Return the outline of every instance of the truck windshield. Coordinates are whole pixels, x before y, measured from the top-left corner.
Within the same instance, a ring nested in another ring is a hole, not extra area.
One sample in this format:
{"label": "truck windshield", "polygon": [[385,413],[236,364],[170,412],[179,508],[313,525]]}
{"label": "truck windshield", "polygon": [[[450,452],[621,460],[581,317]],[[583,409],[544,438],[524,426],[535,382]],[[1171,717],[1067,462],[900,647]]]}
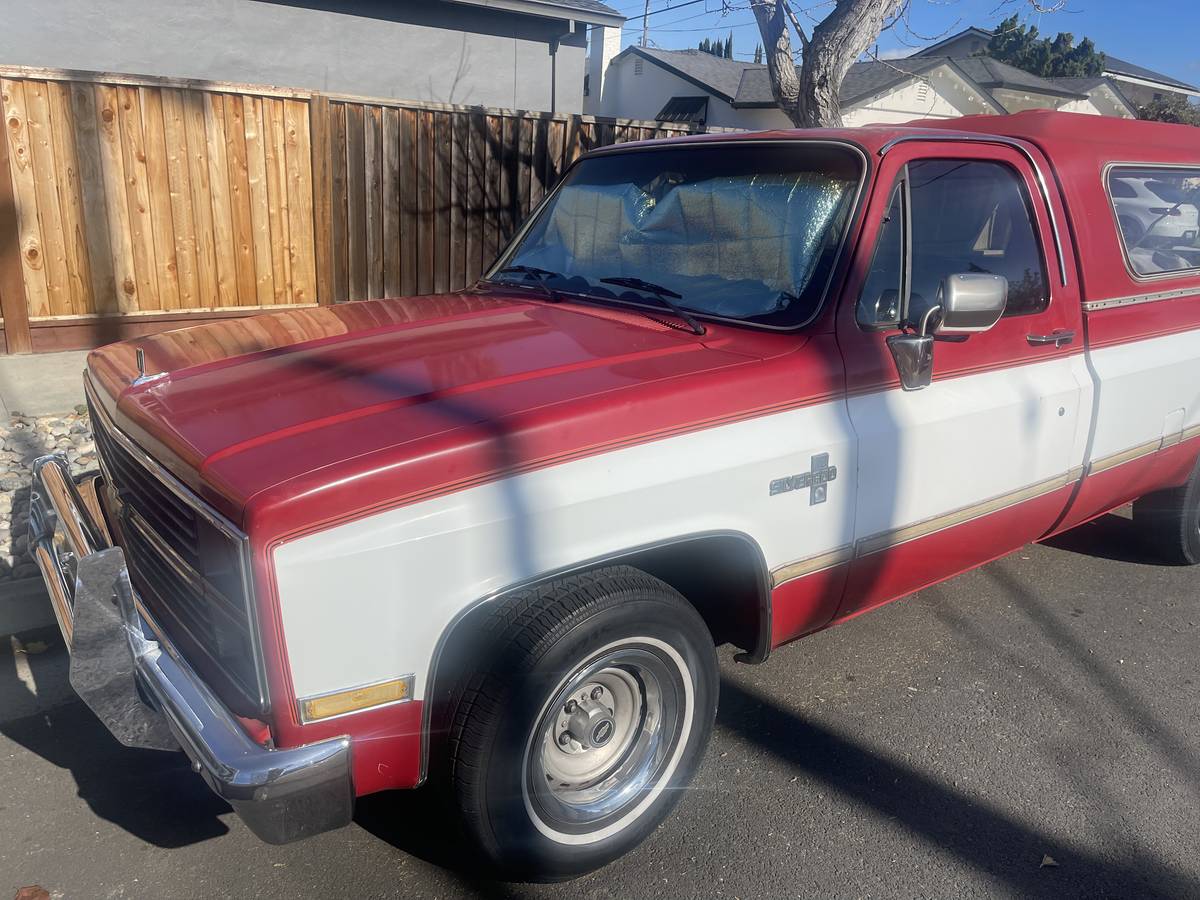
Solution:
{"label": "truck windshield", "polygon": [[809,322],[819,307],[845,231],[861,173],[861,162],[849,148],[796,142],[778,144],[725,142],[600,155],[578,163],[518,241],[511,245],[488,275],[491,281],[529,283],[534,280],[554,292],[663,308],[654,295],[629,285],[641,280],[670,291],[676,305],[699,315],[791,328]]}

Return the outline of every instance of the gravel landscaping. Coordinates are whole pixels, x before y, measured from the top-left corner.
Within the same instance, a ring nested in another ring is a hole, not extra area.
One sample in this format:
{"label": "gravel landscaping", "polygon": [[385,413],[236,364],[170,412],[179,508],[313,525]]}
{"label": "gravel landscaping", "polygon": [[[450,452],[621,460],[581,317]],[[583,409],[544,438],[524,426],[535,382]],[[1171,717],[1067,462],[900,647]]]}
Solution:
{"label": "gravel landscaping", "polygon": [[28,550],[28,517],[31,474],[30,465],[35,458],[48,453],[66,454],[74,475],[96,468],[95,448],[85,408],[81,406],[66,414],[32,417],[16,413],[8,420],[0,423],[0,582],[38,576],[38,570]]}

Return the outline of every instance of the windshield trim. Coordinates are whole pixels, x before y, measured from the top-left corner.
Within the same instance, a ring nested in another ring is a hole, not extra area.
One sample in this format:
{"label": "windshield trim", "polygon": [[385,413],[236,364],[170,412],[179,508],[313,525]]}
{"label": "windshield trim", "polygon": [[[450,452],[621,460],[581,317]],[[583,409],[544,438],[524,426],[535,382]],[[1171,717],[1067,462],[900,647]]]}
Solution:
{"label": "windshield trim", "polygon": [[[817,146],[831,146],[848,149],[858,157],[860,163],[859,172],[845,225],[827,275],[811,314],[802,321],[786,325],[774,325],[745,319],[716,315],[686,306],[691,314],[703,321],[717,322],[772,332],[794,332],[811,325],[823,312],[829,300],[830,289],[845,257],[850,238],[858,222],[873,161],[864,148],[854,141],[824,138],[812,139],[803,137],[762,139],[747,137],[712,141],[668,141],[638,145],[613,144],[581,154],[561,175],[558,182],[530,213],[480,279],[499,283],[494,278],[512,248],[522,240],[541,214],[545,206],[559,193],[573,168],[586,160],[601,155],[653,152],[665,150],[673,151],[697,148],[711,149],[716,144],[748,145],[759,146],[807,144]],[[658,304],[637,302],[618,297],[588,297],[597,303],[636,308],[661,314],[665,308]]]}

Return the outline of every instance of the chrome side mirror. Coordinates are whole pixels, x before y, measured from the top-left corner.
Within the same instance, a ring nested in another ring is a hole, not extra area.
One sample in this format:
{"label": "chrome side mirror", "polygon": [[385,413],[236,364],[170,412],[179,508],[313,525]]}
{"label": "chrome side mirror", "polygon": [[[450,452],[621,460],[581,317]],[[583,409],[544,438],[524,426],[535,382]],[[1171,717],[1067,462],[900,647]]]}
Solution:
{"label": "chrome side mirror", "polygon": [[942,282],[940,290],[941,319],[935,324],[934,333],[941,335],[967,335],[988,330],[1000,320],[1006,306],[1008,285],[1007,279],[1001,276],[984,273],[961,273],[947,276]]}
{"label": "chrome side mirror", "polygon": [[913,391],[925,388],[932,382],[934,336],[908,333],[887,336],[886,342],[895,362],[900,376],[902,388],[906,391]]}
{"label": "chrome side mirror", "polygon": [[886,338],[886,343],[892,355],[900,376],[902,388],[906,391],[920,390],[928,386],[932,381],[934,336],[930,331],[931,322],[935,324],[941,314],[941,307],[935,306],[926,311],[916,332],[891,335]]}

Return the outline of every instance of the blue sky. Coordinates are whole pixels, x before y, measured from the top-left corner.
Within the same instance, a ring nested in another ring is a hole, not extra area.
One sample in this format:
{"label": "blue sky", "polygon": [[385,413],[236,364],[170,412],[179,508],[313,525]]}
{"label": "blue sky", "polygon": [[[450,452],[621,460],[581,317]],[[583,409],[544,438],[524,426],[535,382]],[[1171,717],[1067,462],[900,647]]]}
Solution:
{"label": "blue sky", "polygon": [[[1200,0],[1069,0],[1063,11],[1039,14],[1024,0],[912,0],[909,17],[911,30],[899,29],[881,36],[878,46],[882,55],[902,55],[970,25],[989,27],[1013,12],[1020,12],[1025,20],[1038,26],[1042,34],[1073,33],[1077,39],[1090,36],[1101,50],[1193,84],[1200,83]],[[653,44],[670,49],[693,47],[705,36],[726,35],[732,27],[736,57],[749,60],[759,37],[747,0],[728,0],[733,11],[722,15],[722,0],[650,0],[649,35]],[[608,0],[609,4],[628,17],[623,44],[633,44],[640,38],[644,0]],[[832,4],[821,0],[792,0],[803,22],[809,22],[802,10],[809,9],[813,17],[821,18]]]}

